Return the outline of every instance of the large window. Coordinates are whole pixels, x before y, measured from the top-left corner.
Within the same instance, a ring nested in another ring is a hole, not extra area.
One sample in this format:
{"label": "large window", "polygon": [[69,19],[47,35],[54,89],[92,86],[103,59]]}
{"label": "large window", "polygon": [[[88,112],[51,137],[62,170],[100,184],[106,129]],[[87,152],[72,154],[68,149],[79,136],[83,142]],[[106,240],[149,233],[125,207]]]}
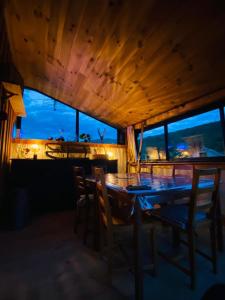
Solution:
{"label": "large window", "polygon": [[168,124],[169,141],[169,145],[168,145],[170,157],[172,159],[183,158],[206,157],[215,157],[224,156],[224,150],[222,129],[221,126],[219,108],[208,112],[184,119],[183,120]]}
{"label": "large window", "polygon": [[59,138],[63,139],[67,141],[75,141],[75,123],[76,111],[73,109],[59,102],[53,100],[53,99],[33,90],[25,89],[23,97],[27,115],[26,117],[22,119],[21,137],[29,139],[55,139]]}
{"label": "large window", "polygon": [[83,113],[79,113],[78,116],[79,132],[77,137],[76,134],[76,110],[70,107],[40,93],[29,89],[25,89],[23,97],[27,115],[25,118],[22,118],[21,134],[21,138],[30,139],[46,139],[71,141],[75,141],[88,142],[117,143],[117,129],[111,127]]}
{"label": "large window", "polygon": [[100,143],[98,142],[113,144],[117,143],[117,129],[111,127],[102,122],[88,116],[88,115],[81,113],[79,113],[79,131],[80,133],[79,140],[82,141],[86,140],[95,143]]}
{"label": "large window", "polygon": [[[164,127],[162,126],[157,128],[146,131],[144,131],[143,136],[143,141],[141,157],[142,160],[159,160],[163,159],[164,160],[166,159],[165,148],[165,144]],[[139,143],[140,138],[140,134],[139,133],[138,142]]]}

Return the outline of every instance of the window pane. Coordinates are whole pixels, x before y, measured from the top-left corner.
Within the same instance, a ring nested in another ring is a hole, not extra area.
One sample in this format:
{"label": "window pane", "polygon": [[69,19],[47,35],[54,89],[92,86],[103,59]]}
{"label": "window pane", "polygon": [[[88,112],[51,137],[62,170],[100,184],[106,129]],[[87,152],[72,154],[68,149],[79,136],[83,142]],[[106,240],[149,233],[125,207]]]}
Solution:
{"label": "window pane", "polygon": [[75,141],[75,125],[76,111],[73,109],[59,102],[53,100],[53,99],[33,90],[25,89],[23,97],[26,111],[28,116],[22,119],[21,137],[28,139],[50,139],[48,138],[56,139],[62,137],[67,141]]}
{"label": "window pane", "polygon": [[[143,142],[141,158],[143,160],[153,160],[166,159],[165,148],[164,128],[163,126],[157,128],[146,131],[144,131],[143,136]],[[140,135],[139,133],[138,139],[138,143],[139,145]]]}
{"label": "window pane", "polygon": [[16,121],[13,126],[12,137],[15,138],[16,138]]}
{"label": "window pane", "polygon": [[117,143],[117,129],[111,127],[102,122],[99,121],[83,113],[79,113],[79,130],[80,134],[79,141],[89,141],[90,139],[90,142],[97,143],[101,142],[100,134],[102,137],[103,135],[103,143],[109,143],[113,144]]}
{"label": "window pane", "polygon": [[222,132],[219,110],[218,109],[195,116],[176,122],[172,123],[168,125],[169,139],[169,146],[170,158],[174,159],[178,158],[193,157],[210,157],[223,156],[224,152]]}

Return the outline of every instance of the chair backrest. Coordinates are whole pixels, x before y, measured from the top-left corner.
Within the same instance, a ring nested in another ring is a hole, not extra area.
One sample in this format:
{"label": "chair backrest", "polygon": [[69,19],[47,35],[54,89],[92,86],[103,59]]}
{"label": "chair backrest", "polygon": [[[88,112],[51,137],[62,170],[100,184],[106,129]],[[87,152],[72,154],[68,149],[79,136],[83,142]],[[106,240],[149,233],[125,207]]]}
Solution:
{"label": "chair backrest", "polygon": [[[194,169],[193,174],[192,189],[189,206],[189,225],[192,226],[194,225],[195,215],[197,211],[202,211],[209,213],[211,218],[216,218],[218,201],[219,190],[220,178],[221,170],[218,168],[212,168],[210,169]],[[198,195],[207,195],[207,202],[202,205],[198,206]],[[203,177],[203,181],[199,180]]]}
{"label": "chair backrest", "polygon": [[[194,168],[193,165],[187,164],[174,164],[173,167],[173,176],[179,175],[183,175],[192,177],[193,176],[193,172]],[[176,172],[177,171],[179,172]]]}
{"label": "chair backrest", "polygon": [[152,175],[152,164],[147,164],[141,163],[140,166],[140,173],[147,173],[151,175]]}
{"label": "chair backrest", "polygon": [[102,168],[97,168],[97,166],[94,170],[94,172],[96,180],[96,185],[98,200],[99,214],[101,223],[111,232],[112,232],[112,221],[111,208],[108,195],[105,181],[105,177],[104,172]]}
{"label": "chair backrest", "polygon": [[86,195],[87,191],[86,185],[85,176],[84,168],[79,166],[74,166],[73,169],[74,178],[76,191],[77,192],[77,196],[80,197],[82,195]]}
{"label": "chair backrest", "polygon": [[161,176],[169,176],[169,177],[173,176],[173,165],[165,164],[161,164],[161,163],[157,165],[156,164],[152,166],[152,175]]}

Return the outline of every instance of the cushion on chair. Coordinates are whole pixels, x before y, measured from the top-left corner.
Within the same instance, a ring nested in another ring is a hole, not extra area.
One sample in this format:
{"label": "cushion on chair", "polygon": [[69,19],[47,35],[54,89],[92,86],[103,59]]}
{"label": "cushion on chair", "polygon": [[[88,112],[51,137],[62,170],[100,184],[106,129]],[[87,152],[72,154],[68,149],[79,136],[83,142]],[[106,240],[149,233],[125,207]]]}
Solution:
{"label": "cushion on chair", "polygon": [[[166,222],[177,225],[183,229],[186,229],[188,224],[189,209],[188,206],[184,205],[169,205],[171,206],[164,207],[160,209],[154,211],[153,210],[151,215]],[[208,214],[202,211],[198,211],[195,215],[195,224],[202,222],[208,219],[207,215]]]}

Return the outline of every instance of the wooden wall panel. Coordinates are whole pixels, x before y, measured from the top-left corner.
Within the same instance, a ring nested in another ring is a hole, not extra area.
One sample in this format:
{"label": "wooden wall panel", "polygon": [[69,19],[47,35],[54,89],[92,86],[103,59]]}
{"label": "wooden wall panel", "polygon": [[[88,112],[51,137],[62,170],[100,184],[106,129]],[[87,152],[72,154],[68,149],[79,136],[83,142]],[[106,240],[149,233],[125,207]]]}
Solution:
{"label": "wooden wall panel", "polygon": [[[7,113],[7,120],[3,121],[1,121],[0,126],[0,208],[2,208],[3,200],[5,195],[7,191],[7,181],[9,173],[10,163],[11,149],[12,137],[12,133],[13,127],[16,117],[12,109],[11,105],[9,101],[8,101],[4,104],[3,108],[5,113]],[[2,101],[2,96],[0,99],[1,103]]]}
{"label": "wooden wall panel", "polygon": [[[9,99],[5,99],[5,95],[3,93],[3,86],[2,81],[6,81],[17,83],[21,86],[23,83],[22,78],[16,69],[13,63],[12,57],[8,40],[8,36],[6,31],[5,22],[2,12],[3,12],[2,8],[5,1],[1,1],[0,6],[0,36],[1,40],[0,45],[0,112],[3,112],[7,114],[7,120],[0,120],[0,214],[2,211],[3,201],[6,194],[7,188],[7,181],[10,164],[11,143],[12,139],[12,133],[13,125],[15,121],[16,117],[11,105]],[[0,222],[1,220],[1,213],[0,215]]]}

